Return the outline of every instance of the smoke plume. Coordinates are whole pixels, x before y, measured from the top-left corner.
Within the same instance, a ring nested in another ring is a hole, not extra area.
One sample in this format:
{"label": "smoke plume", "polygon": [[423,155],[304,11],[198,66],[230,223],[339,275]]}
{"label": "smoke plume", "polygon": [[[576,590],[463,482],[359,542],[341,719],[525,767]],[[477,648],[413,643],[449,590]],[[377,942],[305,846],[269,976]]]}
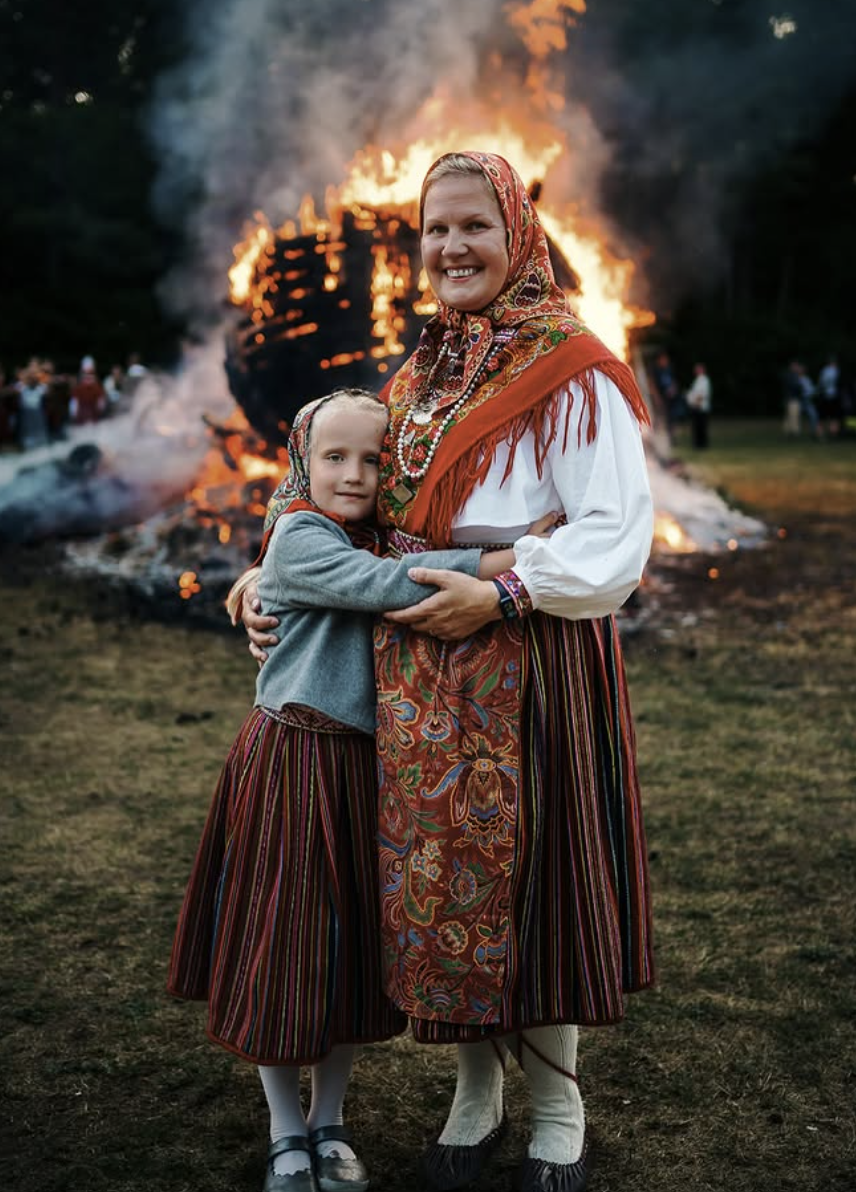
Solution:
{"label": "smoke plume", "polygon": [[[158,82],[151,115],[151,131],[162,165],[156,200],[165,219],[186,221],[187,257],[183,269],[166,280],[165,297],[184,314],[216,320],[232,246],[256,209],[276,222],[295,213],[301,197],[338,184],[352,155],[369,141],[403,152],[413,114],[440,88],[454,96],[458,110],[500,111],[527,103],[525,80],[532,58],[510,16],[535,7],[530,0],[267,0],[189,0],[186,10],[188,55]],[[734,184],[799,138],[813,135],[851,81],[856,14],[852,0],[790,0],[786,11],[756,0],[568,0],[538,5],[567,23],[567,46],[557,43],[548,58],[565,100],[562,110],[530,112],[533,119],[552,119],[570,150],[547,183],[562,198],[611,222],[617,253],[646,251],[652,277],[673,294],[717,273]]]}

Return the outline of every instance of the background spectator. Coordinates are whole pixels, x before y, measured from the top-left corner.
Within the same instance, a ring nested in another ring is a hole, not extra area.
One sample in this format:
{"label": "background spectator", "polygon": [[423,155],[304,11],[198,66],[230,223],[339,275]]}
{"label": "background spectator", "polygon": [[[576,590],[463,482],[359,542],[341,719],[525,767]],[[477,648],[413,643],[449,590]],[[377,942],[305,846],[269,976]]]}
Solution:
{"label": "background spectator", "polygon": [[836,356],[830,356],[819,375],[817,393],[819,419],[823,432],[831,437],[836,437],[840,434],[842,421],[842,409],[839,368]]}
{"label": "background spectator", "polygon": [[706,449],[709,444],[709,419],[712,396],[712,386],[703,363],[699,362],[694,365],[694,379],[686,394],[686,402],[690,415],[693,447],[697,449]]}
{"label": "background spectator", "polygon": [[107,407],[107,400],[104,388],[97,376],[94,359],[90,356],[85,356],[81,363],[80,379],[71,392],[70,414],[73,422],[79,425],[93,422],[103,417]]}
{"label": "background spectator", "polygon": [[18,389],[19,404],[18,415],[18,439],[21,450],[26,451],[48,444],[48,427],[45,404],[47,386],[42,378],[40,362],[34,357],[19,374]]}
{"label": "background spectator", "polygon": [[115,364],[104,381],[104,387],[108,405],[108,413],[118,413],[123,407],[123,399],[125,395],[126,377],[121,365]]}

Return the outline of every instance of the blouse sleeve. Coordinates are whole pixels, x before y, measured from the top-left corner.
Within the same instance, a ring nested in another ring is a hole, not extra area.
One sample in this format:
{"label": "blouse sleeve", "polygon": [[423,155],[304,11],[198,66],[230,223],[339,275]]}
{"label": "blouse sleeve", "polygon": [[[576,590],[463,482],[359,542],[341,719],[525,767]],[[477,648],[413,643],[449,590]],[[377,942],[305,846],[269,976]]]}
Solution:
{"label": "blouse sleeve", "polygon": [[[653,508],[640,427],[630,407],[616,386],[600,373],[595,373],[597,402],[595,439],[586,443],[586,419],[583,415],[582,442],[577,439],[578,412],[582,409],[583,394],[574,381],[558,392],[560,432],[549,449],[546,464],[568,522],[546,539],[526,535],[515,542],[515,570],[536,609],[571,620],[598,617],[615,612],[639,584],[650,550],[653,531]],[[573,398],[566,445],[562,431],[571,394]]]}

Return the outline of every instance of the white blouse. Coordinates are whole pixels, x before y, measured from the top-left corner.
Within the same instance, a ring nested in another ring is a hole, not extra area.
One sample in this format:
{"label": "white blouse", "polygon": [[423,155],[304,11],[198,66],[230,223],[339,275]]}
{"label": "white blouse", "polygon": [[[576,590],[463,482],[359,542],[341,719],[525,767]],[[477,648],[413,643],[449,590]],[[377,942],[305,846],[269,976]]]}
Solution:
{"label": "white blouse", "polygon": [[[586,443],[587,411],[583,413],[582,443],[578,444],[577,429],[581,410],[585,410],[583,394],[575,382],[558,390],[563,415],[572,392],[574,397],[566,449],[563,453],[564,417],[559,417],[559,432],[549,448],[540,479],[535,466],[534,435],[525,436],[519,444],[509,478],[500,486],[508,458],[508,445],[501,444],[485,481],[476,489],[452,524],[454,543],[514,543],[516,561],[514,569],[524,583],[535,608],[570,619],[600,617],[617,611],[638,584],[650,551],[653,531],[653,508],[640,428],[636,417],[615,384],[596,372],[597,433],[593,443]],[[545,540],[525,533],[530,525],[546,513],[562,510],[568,521]]]}

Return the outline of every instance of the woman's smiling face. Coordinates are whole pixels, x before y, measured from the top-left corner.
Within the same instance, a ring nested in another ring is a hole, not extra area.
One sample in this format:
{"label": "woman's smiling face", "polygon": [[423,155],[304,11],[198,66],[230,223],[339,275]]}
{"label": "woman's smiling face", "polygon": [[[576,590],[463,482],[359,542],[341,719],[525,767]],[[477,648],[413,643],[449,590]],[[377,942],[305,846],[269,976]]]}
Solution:
{"label": "woman's smiling face", "polygon": [[466,312],[480,311],[489,305],[505,286],[509,265],[506,230],[498,202],[490,184],[482,176],[458,173],[443,175],[430,185],[425,196],[421,245],[423,261],[432,289],[439,300],[451,307]]}

